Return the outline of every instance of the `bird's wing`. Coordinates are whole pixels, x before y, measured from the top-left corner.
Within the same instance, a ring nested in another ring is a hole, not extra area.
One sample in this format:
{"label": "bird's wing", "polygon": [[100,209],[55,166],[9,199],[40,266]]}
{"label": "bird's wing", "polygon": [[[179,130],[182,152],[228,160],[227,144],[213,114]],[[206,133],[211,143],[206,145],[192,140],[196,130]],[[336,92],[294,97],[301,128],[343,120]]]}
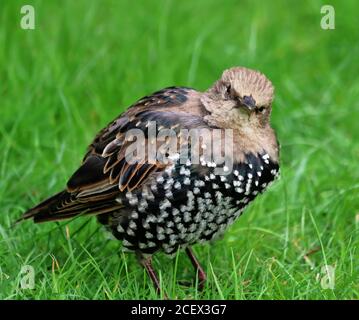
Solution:
{"label": "bird's wing", "polygon": [[[163,170],[166,166],[159,162],[148,163],[148,147],[150,134],[157,136],[158,132],[163,128],[171,129],[178,133],[179,129],[183,127],[191,128],[205,126],[202,116],[205,111],[199,100],[199,93],[193,89],[181,87],[171,87],[156,92],[151,95],[142,98],[129,108],[127,112],[121,115],[99,132],[89,147],[82,166],[75,172],[68,182],[67,187],[70,192],[80,192],[87,191],[100,186],[117,184],[121,192],[126,189],[130,191],[141,185],[151,173]],[[129,141],[130,130],[140,130],[143,134],[143,144],[146,161],[129,164],[126,158],[126,152],[133,141]],[[155,124],[155,132],[150,132],[149,123]]]}
{"label": "bird's wing", "polygon": [[[163,171],[166,167],[162,162],[151,163],[147,161],[128,163],[125,156],[127,148],[132,142],[125,139],[127,133],[132,129],[140,129],[144,134],[144,143],[146,147],[149,142],[148,122],[152,121],[156,122],[156,135],[161,128],[169,128],[178,131],[181,127],[196,128],[206,125],[200,115],[203,110],[196,95],[196,91],[182,88],[168,88],[141,99],[101,131],[90,145],[87,153],[80,168],[72,175],[67,184],[67,189],[41,203],[24,214],[23,218],[34,218],[35,222],[63,219],[69,218],[84,213],[98,214],[112,212],[121,208],[121,204],[115,200],[121,192],[138,188],[153,174]],[[144,155],[147,160],[147,148]]]}

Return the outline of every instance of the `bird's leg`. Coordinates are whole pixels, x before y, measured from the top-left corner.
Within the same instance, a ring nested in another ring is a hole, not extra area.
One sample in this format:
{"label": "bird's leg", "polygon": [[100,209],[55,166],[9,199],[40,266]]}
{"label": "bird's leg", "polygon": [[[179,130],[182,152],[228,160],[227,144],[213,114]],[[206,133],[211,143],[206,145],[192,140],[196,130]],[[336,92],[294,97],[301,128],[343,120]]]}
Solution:
{"label": "bird's leg", "polygon": [[[140,257],[139,260],[142,266],[146,269],[147,273],[151,279],[155,288],[157,293],[160,294],[161,292],[161,288],[159,279],[157,274],[152,265],[152,259],[151,257],[143,258],[145,257]],[[167,299],[167,297],[164,293],[164,298]]]}
{"label": "bird's leg", "polygon": [[192,251],[188,246],[185,251],[191,261],[192,264],[195,269],[196,273],[196,275],[198,278],[198,286],[199,290],[203,290],[207,277],[205,272],[197,259]]}

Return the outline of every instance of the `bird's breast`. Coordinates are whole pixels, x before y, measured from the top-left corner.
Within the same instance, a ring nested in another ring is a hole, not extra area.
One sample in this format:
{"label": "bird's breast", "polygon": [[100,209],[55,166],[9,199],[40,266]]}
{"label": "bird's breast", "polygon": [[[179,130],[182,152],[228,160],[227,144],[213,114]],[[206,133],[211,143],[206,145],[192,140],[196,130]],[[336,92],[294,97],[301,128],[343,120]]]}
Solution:
{"label": "bird's breast", "polygon": [[278,175],[279,166],[276,162],[272,162],[268,154],[247,154],[244,162],[235,164],[228,174],[222,175],[215,174],[216,165],[211,162],[194,165],[189,160],[183,164],[176,164],[150,180],[139,190],[127,193],[118,199],[127,209],[127,216],[117,226],[118,238],[123,239],[123,247],[131,250],[139,250],[144,253],[150,254],[160,249],[169,254],[175,253],[179,246],[184,247],[191,244],[208,241],[220,235],[232,224],[245,208],[259,193],[263,192]]}

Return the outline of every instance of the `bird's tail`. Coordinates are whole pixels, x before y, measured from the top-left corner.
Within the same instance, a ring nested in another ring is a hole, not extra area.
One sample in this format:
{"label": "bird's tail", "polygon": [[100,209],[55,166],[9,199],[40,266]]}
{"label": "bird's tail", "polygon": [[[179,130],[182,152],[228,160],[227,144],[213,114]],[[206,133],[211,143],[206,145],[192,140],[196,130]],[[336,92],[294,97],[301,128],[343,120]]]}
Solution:
{"label": "bird's tail", "polygon": [[31,219],[36,223],[62,220],[72,218],[79,215],[86,214],[96,214],[108,213],[120,209],[122,206],[115,199],[111,192],[107,193],[107,197],[101,197],[89,199],[90,198],[80,198],[76,195],[65,190],[54,195],[32,208],[25,212],[23,216],[14,223],[16,224],[24,220]]}

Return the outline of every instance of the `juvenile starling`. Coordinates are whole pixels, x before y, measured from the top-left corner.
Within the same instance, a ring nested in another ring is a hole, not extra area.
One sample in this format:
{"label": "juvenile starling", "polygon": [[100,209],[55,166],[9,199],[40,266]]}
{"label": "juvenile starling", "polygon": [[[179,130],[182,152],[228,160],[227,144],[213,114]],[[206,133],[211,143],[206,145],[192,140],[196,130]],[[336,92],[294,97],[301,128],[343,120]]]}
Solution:
{"label": "juvenile starling", "polygon": [[[190,248],[194,244],[211,240],[222,234],[240,215],[248,204],[277,177],[279,170],[279,150],[276,136],[270,125],[270,118],[274,89],[271,82],[260,72],[241,67],[235,67],[224,71],[221,78],[204,93],[185,87],[169,87],[142,98],[97,134],[94,140],[90,145],[81,165],[68,181],[66,189],[51,197],[25,213],[22,219],[32,218],[35,223],[65,219],[88,214],[97,215],[98,221],[106,226],[117,239],[121,240],[123,249],[135,252],[158,290],[161,286],[151,263],[151,255],[160,250],[172,255],[179,249],[185,249],[197,273],[199,285],[203,286],[206,275]],[[132,133],[143,132],[142,150],[146,157],[127,160],[128,150],[134,143]],[[163,148],[157,139],[165,128],[174,133],[176,152]],[[184,139],[184,133],[194,129],[204,131],[209,139]],[[199,161],[194,161],[188,153],[178,152],[186,143],[191,151],[193,146],[199,146],[197,153]],[[221,158],[225,147],[232,144],[224,140],[226,131],[231,132],[233,151]],[[150,147],[154,147],[156,156],[153,162],[149,160]],[[212,159],[229,159],[230,166]],[[154,132],[149,132],[153,122],[157,125]],[[204,157],[209,148],[211,157]],[[220,134],[215,137],[214,132],[219,130]]]}

